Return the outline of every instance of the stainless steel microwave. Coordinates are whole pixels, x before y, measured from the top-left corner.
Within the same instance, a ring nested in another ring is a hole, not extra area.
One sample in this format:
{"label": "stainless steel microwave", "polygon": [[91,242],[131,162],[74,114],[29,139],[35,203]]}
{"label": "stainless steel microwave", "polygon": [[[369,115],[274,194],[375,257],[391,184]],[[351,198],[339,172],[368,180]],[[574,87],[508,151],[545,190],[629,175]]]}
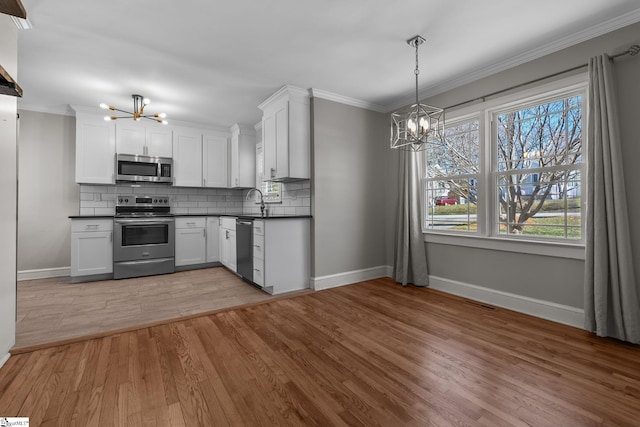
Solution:
{"label": "stainless steel microwave", "polygon": [[147,182],[171,184],[173,180],[173,160],[170,158],[123,154],[116,154],[116,181],[121,182]]}

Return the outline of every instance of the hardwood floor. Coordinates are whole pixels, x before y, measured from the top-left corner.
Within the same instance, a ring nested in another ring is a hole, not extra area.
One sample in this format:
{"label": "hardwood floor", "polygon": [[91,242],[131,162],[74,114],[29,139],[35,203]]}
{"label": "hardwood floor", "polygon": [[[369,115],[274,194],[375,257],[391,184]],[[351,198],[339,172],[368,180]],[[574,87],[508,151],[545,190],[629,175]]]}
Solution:
{"label": "hardwood floor", "polygon": [[218,267],[147,277],[71,284],[69,277],[24,281],[18,283],[17,308],[16,342],[13,352],[33,346],[129,328],[221,309],[271,299],[270,295],[248,284],[223,267]]}
{"label": "hardwood floor", "polygon": [[637,426],[640,419],[640,347],[600,338],[584,331],[502,309],[491,310],[463,299],[427,289],[400,286],[385,278],[321,291],[87,341],[12,356],[0,371],[0,416],[29,416],[32,425],[122,426],[126,425],[189,426],[247,425],[386,426]]}

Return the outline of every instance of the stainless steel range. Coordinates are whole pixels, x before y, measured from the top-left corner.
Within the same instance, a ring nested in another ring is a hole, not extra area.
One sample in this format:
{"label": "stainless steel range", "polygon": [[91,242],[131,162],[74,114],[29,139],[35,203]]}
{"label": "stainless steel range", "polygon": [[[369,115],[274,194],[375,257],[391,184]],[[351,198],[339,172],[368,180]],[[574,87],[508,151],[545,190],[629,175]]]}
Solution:
{"label": "stainless steel range", "polygon": [[118,195],[116,199],[116,214],[114,219],[113,270],[115,279],[170,273],[175,271],[175,242],[175,224],[173,216],[170,212],[170,201],[168,196],[151,195],[147,196],[133,195]]}

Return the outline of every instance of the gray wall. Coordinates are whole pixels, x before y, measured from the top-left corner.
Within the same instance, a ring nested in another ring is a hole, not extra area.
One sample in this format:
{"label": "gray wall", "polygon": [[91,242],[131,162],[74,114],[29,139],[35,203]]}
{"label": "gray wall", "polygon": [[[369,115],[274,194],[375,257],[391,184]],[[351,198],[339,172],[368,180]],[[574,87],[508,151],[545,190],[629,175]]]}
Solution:
{"label": "gray wall", "polygon": [[[15,344],[16,288],[16,213],[17,205],[16,200],[17,192],[16,173],[17,161],[16,154],[17,150],[16,121],[17,98],[4,95],[0,95],[0,197],[2,204],[0,211],[0,366],[5,362],[10,348]],[[0,13],[0,63],[12,77],[19,82],[17,71],[17,29],[8,15]]]}
{"label": "gray wall", "polygon": [[387,151],[385,141],[388,131],[388,119],[386,115],[318,98],[312,98],[312,120],[313,168],[312,191],[313,238],[312,277],[319,277],[386,265],[386,238],[385,234],[386,214],[385,180]]}
{"label": "gray wall", "polygon": [[20,110],[19,150],[18,227],[18,271],[64,267],[70,267],[70,224],[69,215],[77,215],[79,211],[79,186],[74,182],[75,166],[75,117],[61,115]]}
{"label": "gray wall", "polygon": [[[584,262],[579,260],[462,247],[431,243],[427,245],[429,274],[533,298],[581,308],[583,304],[583,274]],[[427,104],[445,107],[573,67],[587,63],[590,57],[603,53],[613,54],[625,51],[631,44],[640,44],[640,24],[635,24],[616,31],[447,92],[425,100]],[[640,130],[637,126],[640,112],[640,56],[622,58],[616,61],[615,66],[619,91],[620,117],[625,165],[624,175],[627,186],[635,264],[640,266],[640,226],[636,220],[640,215],[640,200],[637,196],[636,183],[640,181],[640,168],[636,165],[640,155]],[[392,168],[397,161],[396,156],[389,155],[388,164]],[[392,202],[397,196],[396,191],[390,191],[388,197]],[[391,265],[393,261],[388,252],[387,261]]]}

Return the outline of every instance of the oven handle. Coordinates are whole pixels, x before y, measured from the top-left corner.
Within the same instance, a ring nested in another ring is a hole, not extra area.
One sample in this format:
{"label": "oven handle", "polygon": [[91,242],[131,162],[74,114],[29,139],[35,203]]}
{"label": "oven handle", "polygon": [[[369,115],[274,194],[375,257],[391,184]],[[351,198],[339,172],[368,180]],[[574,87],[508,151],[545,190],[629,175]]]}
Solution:
{"label": "oven handle", "polygon": [[173,218],[166,219],[152,218],[147,219],[141,218],[143,219],[114,219],[115,223],[125,224],[140,223],[147,225],[160,224],[166,224],[174,222]]}

